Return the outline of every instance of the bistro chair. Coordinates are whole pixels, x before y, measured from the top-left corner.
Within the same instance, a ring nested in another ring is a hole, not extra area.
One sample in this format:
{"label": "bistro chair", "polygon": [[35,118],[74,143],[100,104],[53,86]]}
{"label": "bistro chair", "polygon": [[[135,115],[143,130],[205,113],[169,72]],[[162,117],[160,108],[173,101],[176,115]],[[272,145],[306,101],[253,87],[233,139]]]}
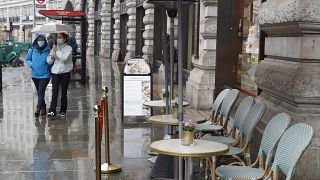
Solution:
{"label": "bistro chair", "polygon": [[[230,90],[231,89],[224,89],[223,91],[219,93],[219,94],[215,100],[210,114],[209,117],[208,117],[206,122],[202,123],[203,124],[212,124],[216,122],[217,120],[218,115],[220,111],[220,110],[223,100],[226,96]],[[196,134],[197,138],[199,135],[199,137],[201,136],[201,132],[199,131],[197,132],[200,132]],[[199,126],[198,124],[197,126]]]}
{"label": "bistro chair", "polygon": [[230,90],[231,89],[224,89],[223,91],[219,93],[219,94],[215,100],[209,117],[207,118],[207,122],[204,123],[212,124],[210,123],[215,122],[220,111],[220,110],[223,100],[226,96]]}
{"label": "bistro chair", "polygon": [[[278,136],[280,132],[278,129],[280,127],[272,122],[274,124],[270,126],[271,131],[266,128],[265,132],[263,136],[261,147],[260,147],[258,160],[259,164],[259,168],[255,168],[252,166],[230,166],[232,165],[222,166],[218,167],[216,173],[221,179],[225,180],[235,180],[242,179],[240,180],[249,179],[247,180],[256,179],[268,179],[279,180],[279,173],[282,172],[286,176],[286,180],[291,180],[293,176],[299,159],[307,147],[310,143],[313,136],[314,131],[312,127],[306,124],[300,123],[294,125],[284,132],[278,144],[274,157],[274,160],[271,166],[271,161],[273,157],[273,152],[271,144],[276,140],[274,133],[277,133]],[[265,157],[266,161],[262,162]],[[284,124],[281,126],[284,127]]]}
{"label": "bistro chair", "polygon": [[213,136],[209,134],[207,134],[200,139],[204,140],[214,141],[218,142],[232,146],[236,145],[239,141],[239,132],[241,125],[243,121],[247,115],[251,108],[254,103],[254,98],[250,96],[248,96],[242,100],[236,112],[234,117],[234,121],[232,127],[229,132],[228,132],[223,136]]}
{"label": "bistro chair", "polygon": [[[261,101],[256,101],[256,102],[252,107],[241,125],[240,130],[240,139],[238,143],[239,147],[229,147],[229,151],[225,154],[221,156],[232,156],[237,159],[237,160],[243,164],[249,164],[251,163],[250,156],[250,151],[249,153],[251,139],[254,128],[258,122],[259,122],[263,115],[266,109],[266,104]],[[210,157],[212,158],[207,158],[206,163],[206,172],[210,166],[212,178],[213,177],[215,176],[216,158],[217,157]],[[244,154],[246,163],[239,156],[243,154]]]}
{"label": "bistro chair", "polygon": [[239,90],[235,89],[233,89],[229,91],[223,100],[222,103],[221,109],[219,114],[217,120],[209,124],[208,123],[204,123],[200,124],[195,127],[195,131],[197,131],[203,133],[213,132],[222,131],[226,125],[227,125],[232,108],[239,95]]}

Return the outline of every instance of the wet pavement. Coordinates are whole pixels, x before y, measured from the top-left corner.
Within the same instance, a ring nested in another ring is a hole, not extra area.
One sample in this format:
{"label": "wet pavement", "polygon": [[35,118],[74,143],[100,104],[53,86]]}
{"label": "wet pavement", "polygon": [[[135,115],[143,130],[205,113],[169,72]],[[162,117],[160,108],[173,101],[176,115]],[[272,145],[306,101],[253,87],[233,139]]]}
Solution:
{"label": "wet pavement", "polygon": [[[111,162],[122,165],[122,172],[104,176],[103,179],[128,179],[141,180],[148,179],[152,165],[147,159],[151,157],[148,153],[150,143],[163,138],[165,131],[164,126],[150,124],[144,119],[126,119],[122,121],[121,117],[120,64],[112,63],[108,59],[89,58],[88,63],[88,73],[89,79],[87,85],[82,85],[74,81],[70,83],[68,94],[68,109],[66,118],[49,119],[45,116],[35,119],[34,115],[37,99],[34,86],[30,77],[30,70],[26,67],[3,67],[3,89],[0,97],[0,180],[42,180],[46,179],[59,180],[65,179],[88,180],[95,179],[94,118],[93,106],[99,103],[102,93],[101,87],[106,85],[109,89],[110,139],[111,144],[110,150]],[[160,76],[155,74],[155,97],[163,87]],[[197,111],[187,108],[187,113],[205,115],[208,111]],[[46,93],[47,108],[51,98],[51,87],[48,87]],[[155,110],[154,114],[161,114],[163,110]],[[102,148],[102,162],[104,162],[104,148]]]}

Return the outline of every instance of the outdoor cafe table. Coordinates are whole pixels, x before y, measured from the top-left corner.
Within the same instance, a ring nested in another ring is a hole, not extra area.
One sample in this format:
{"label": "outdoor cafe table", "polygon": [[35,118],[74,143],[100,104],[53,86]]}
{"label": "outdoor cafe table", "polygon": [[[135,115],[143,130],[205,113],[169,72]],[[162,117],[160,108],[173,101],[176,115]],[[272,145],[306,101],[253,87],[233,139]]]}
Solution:
{"label": "outdoor cafe table", "polygon": [[[224,144],[212,141],[201,140],[195,139],[193,145],[189,146],[182,145],[181,143],[181,139],[171,139],[167,140],[162,140],[154,142],[150,145],[150,151],[153,151],[162,154],[186,158],[185,161],[185,180],[190,180],[191,178],[190,167],[190,162],[192,157],[213,157],[222,155],[228,152],[228,146]],[[215,175],[215,172],[211,172],[211,173]],[[215,179],[215,176],[211,178]],[[211,171],[213,170],[215,169],[211,169]]]}
{"label": "outdoor cafe table", "polygon": [[[156,100],[152,101],[148,101],[143,103],[144,106],[151,107],[166,107],[166,102],[163,100]],[[183,102],[183,106],[188,106],[189,104],[188,102],[184,101]],[[175,102],[175,100],[172,100],[171,103],[174,104]]]}
{"label": "outdoor cafe table", "polygon": [[[177,117],[173,117],[172,114],[168,114],[166,115],[157,115],[148,117],[148,121],[151,123],[155,124],[170,125],[175,126],[179,125],[179,122]],[[184,118],[185,120],[192,119],[198,122],[199,123],[205,122],[206,120],[206,118],[204,117],[193,115],[184,115]]]}

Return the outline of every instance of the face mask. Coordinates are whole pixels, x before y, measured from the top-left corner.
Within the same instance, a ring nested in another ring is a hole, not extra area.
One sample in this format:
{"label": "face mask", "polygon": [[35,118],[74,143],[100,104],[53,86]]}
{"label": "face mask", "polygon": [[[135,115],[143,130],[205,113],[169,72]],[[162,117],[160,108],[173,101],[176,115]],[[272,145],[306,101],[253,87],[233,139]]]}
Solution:
{"label": "face mask", "polygon": [[43,41],[37,41],[38,46],[40,47],[44,46],[45,42]]}
{"label": "face mask", "polygon": [[59,45],[63,45],[64,43],[65,42],[61,39],[57,39],[57,44]]}

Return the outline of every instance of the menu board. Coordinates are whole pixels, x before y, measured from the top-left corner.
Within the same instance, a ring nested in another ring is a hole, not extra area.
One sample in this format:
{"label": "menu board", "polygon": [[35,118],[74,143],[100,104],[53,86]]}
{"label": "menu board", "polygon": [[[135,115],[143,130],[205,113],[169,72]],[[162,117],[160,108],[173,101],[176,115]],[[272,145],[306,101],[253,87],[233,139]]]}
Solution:
{"label": "menu board", "polygon": [[146,59],[139,58],[135,59],[131,59],[127,61],[124,68],[123,87],[123,116],[148,116],[152,113],[149,108],[144,106],[143,103],[151,100],[151,82],[150,67]]}

